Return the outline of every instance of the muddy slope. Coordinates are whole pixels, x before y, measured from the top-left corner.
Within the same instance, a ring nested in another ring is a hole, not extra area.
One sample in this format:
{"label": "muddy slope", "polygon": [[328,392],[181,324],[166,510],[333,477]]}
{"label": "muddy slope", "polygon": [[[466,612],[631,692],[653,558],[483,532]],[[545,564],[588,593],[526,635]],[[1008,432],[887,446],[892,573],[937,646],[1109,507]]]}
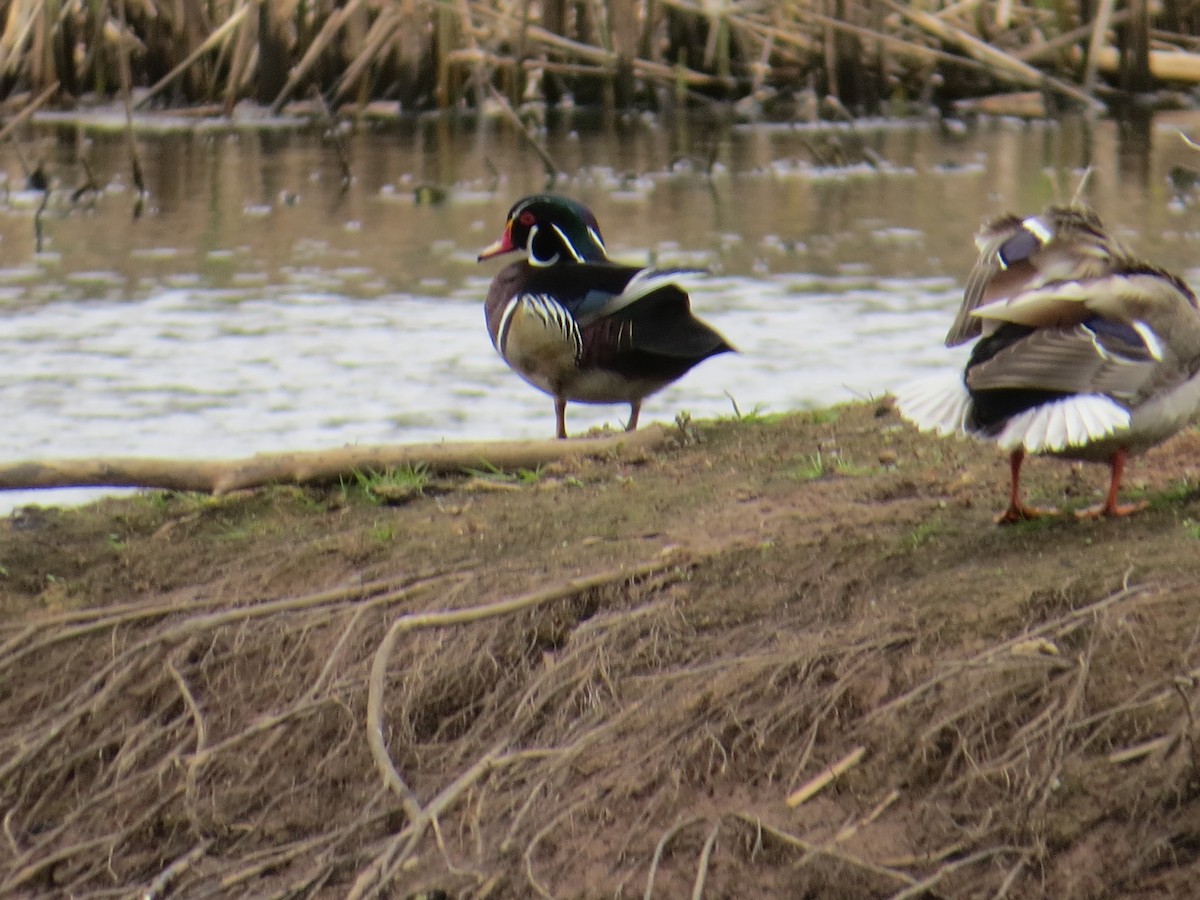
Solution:
{"label": "muddy slope", "polygon": [[[389,504],[359,486],[270,490],[223,499],[154,493],[66,511],[23,509],[0,527],[0,793],[6,813],[0,851],[2,895],[148,891],[155,896],[406,896],[424,890],[465,897],[707,896],[1186,897],[1200,879],[1200,774],[1196,752],[1200,650],[1200,499],[1194,494],[1200,439],[1186,434],[1133,464],[1128,494],[1146,497],[1151,507],[1129,521],[1077,522],[1072,517],[997,529],[1008,467],[993,447],[919,437],[884,405],[869,403],[813,414],[682,424],[668,450],[502,476],[487,472],[427,485],[405,502]],[[1027,467],[1031,500],[1077,508],[1098,501],[1106,473],[1038,459]]]}

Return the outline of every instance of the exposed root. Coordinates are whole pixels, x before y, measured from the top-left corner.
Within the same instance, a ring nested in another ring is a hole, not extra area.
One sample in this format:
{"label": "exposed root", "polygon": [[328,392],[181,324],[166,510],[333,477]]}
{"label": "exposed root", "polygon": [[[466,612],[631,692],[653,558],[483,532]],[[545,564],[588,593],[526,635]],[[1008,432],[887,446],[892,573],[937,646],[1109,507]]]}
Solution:
{"label": "exposed root", "polygon": [[[1137,816],[1148,838],[1138,853],[1104,860],[1105,877],[1157,876],[1162,859],[1184,855],[1193,838],[1200,641],[1188,630],[1149,632],[1146,611],[1188,606],[1182,593],[1130,588],[1063,607],[1035,607],[991,640],[933,655],[923,643],[938,639],[898,613],[874,619],[829,617],[767,632],[734,603],[698,605],[713,558],[665,556],[513,595],[511,572],[470,570],[422,573],[293,597],[139,605],[53,614],[11,630],[4,645],[0,740],[0,893],[100,893],[383,897],[417,889],[558,897],[580,870],[612,872],[612,884],[645,884],[643,897],[734,895],[738,876],[783,859],[796,891],[831,897],[1028,896],[1043,882],[1067,899],[1085,895],[1054,873],[1046,848],[1068,845],[1102,816]],[[1133,642],[1145,642],[1149,675],[1136,682],[1112,661]],[[334,790],[351,801],[328,810],[321,803]]]}

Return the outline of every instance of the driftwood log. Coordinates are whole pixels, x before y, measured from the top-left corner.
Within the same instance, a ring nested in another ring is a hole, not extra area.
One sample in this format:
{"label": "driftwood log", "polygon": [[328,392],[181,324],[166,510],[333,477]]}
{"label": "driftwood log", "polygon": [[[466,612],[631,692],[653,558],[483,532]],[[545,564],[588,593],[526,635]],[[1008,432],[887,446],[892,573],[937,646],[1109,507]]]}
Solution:
{"label": "driftwood log", "polygon": [[357,446],[321,451],[260,454],[248,458],[222,461],[182,460],[134,457],[29,461],[0,465],[0,490],[70,487],[140,487],[219,494],[274,484],[328,483],[357,472],[372,473],[408,466],[424,465],[432,473],[455,473],[470,469],[493,467],[502,470],[532,468],[556,461],[641,453],[661,447],[669,440],[666,428],[655,424],[637,432],[567,440],[520,441]]}

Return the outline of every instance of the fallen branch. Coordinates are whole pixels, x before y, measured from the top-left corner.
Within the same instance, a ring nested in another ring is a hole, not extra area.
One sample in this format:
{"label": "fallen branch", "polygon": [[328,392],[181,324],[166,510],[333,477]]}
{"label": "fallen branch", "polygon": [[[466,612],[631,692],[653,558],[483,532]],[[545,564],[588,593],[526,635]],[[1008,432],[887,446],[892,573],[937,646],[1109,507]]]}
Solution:
{"label": "fallen branch", "polygon": [[661,426],[651,426],[636,432],[568,440],[444,443],[362,446],[320,451],[265,454],[229,461],[176,460],[132,457],[18,462],[0,466],[0,490],[69,487],[137,487],[222,494],[274,484],[330,483],[356,472],[380,472],[407,466],[424,465],[433,473],[459,473],[466,469],[494,467],[501,469],[534,468],[545,463],[661,448],[667,441],[667,430]]}

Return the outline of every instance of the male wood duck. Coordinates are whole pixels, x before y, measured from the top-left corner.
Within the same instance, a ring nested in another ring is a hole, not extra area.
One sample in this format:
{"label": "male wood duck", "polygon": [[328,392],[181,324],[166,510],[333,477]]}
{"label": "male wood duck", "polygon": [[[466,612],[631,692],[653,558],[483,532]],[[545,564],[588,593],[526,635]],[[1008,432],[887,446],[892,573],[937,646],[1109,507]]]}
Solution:
{"label": "male wood duck", "polygon": [[636,428],[643,399],[676,380],[704,359],[733,349],[720,334],[692,314],[685,284],[704,273],[697,270],[651,270],[609,261],[596,219],[587,207],[569,198],[548,194],[525,197],[511,208],[502,237],[479,253],[479,260],[521,250],[527,257],[504,268],[493,280],[484,306],[491,341],[507,364],[529,383],[554,397],[558,438],[566,438],[565,411],[567,402],[631,404],[628,432]]}
{"label": "male wood duck", "polygon": [[1134,256],[1105,230],[1096,213],[1079,205],[1051,207],[1039,215],[1023,219],[1008,215],[984,227],[976,240],[981,253],[968,278],[963,302],[945,340],[950,347],[977,337],[962,377],[921,382],[897,393],[900,413],[923,430],[992,439],[1010,453],[1011,483],[1009,505],[996,521],[1010,523],[1056,512],[1028,507],[1021,500],[1019,478],[1023,459],[1030,453],[1109,464],[1111,476],[1105,503],[1076,514],[1082,517],[1124,516],[1147,504],[1120,505],[1117,500],[1127,456],[1158,444],[1189,424],[1200,409],[1200,312],[1193,291],[1177,276]]}

